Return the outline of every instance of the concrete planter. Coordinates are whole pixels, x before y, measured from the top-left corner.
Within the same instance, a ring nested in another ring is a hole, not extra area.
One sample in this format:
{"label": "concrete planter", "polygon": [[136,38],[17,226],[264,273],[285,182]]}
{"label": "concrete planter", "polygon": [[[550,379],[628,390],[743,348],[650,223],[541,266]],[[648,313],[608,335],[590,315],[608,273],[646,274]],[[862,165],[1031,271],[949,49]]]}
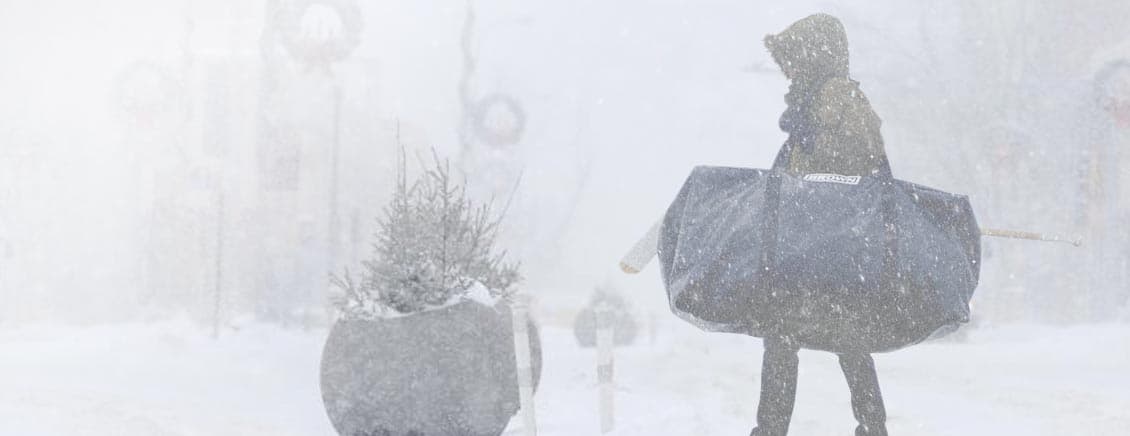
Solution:
{"label": "concrete planter", "polygon": [[[500,435],[519,407],[519,402],[511,311],[505,303],[489,306],[470,301],[443,308],[402,317],[377,320],[341,320],[334,325],[324,346],[321,368],[321,390],[327,413],[337,432],[343,436],[410,436]],[[540,376],[541,356],[538,332],[531,322],[529,330],[535,384]]]}

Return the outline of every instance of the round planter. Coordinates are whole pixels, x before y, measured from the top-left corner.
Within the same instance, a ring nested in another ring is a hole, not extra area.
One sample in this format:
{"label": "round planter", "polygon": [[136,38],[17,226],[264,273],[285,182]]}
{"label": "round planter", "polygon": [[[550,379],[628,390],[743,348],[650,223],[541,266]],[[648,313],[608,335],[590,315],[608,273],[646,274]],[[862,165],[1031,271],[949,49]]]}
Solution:
{"label": "round planter", "polygon": [[[393,436],[500,435],[519,406],[513,333],[510,308],[503,302],[492,307],[468,301],[445,308],[402,317],[376,320],[341,320],[334,325],[324,347],[321,366],[321,390],[327,413],[337,432],[343,436]],[[540,341],[535,325],[529,323],[531,355],[535,384],[540,377],[541,361]]]}

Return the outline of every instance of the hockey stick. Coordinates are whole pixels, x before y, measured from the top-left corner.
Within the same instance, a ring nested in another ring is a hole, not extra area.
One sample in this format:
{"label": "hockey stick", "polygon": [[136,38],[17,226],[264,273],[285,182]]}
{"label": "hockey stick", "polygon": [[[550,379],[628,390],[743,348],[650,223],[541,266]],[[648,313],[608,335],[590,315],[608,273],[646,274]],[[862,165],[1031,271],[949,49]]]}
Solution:
{"label": "hockey stick", "polygon": [[1073,239],[1069,239],[1056,235],[1048,235],[1032,232],[1010,230],[1000,229],[982,228],[981,231],[982,236],[1032,240],[1050,242],[1055,242],[1068,243],[1076,247],[1082,246],[1082,238],[1077,237]]}
{"label": "hockey stick", "polygon": [[620,267],[623,272],[630,274],[636,274],[643,270],[657,254],[659,233],[662,222],[660,218],[650,229],[632,248],[620,261]]}

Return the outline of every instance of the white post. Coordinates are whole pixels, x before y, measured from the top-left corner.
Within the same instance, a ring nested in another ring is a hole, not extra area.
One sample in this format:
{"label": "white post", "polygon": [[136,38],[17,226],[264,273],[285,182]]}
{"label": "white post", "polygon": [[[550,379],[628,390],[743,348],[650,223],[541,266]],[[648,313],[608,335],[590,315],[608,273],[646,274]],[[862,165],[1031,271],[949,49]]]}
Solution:
{"label": "white post", "polygon": [[615,427],[614,414],[614,393],[613,370],[614,366],[613,353],[613,326],[611,310],[607,304],[601,303],[594,308],[597,327],[596,335],[597,351],[597,369],[599,389],[599,409],[601,434],[610,433]]}
{"label": "white post", "polygon": [[533,399],[533,373],[532,369],[529,332],[527,327],[529,300],[528,296],[519,294],[515,297],[512,309],[512,323],[513,327],[517,373],[517,382],[519,389],[520,409],[523,419],[523,425],[526,436],[537,436],[536,418]]}
{"label": "white post", "polygon": [[[225,201],[222,183],[217,183],[216,190],[216,198],[217,204],[216,219],[214,279],[213,324],[212,335],[213,339],[218,339],[220,331],[223,291],[222,283],[224,279],[223,274],[223,268],[224,260],[223,256],[224,240],[224,233]],[[222,180],[221,176],[217,175],[217,180]],[[220,174],[222,174],[223,169],[221,165]]]}

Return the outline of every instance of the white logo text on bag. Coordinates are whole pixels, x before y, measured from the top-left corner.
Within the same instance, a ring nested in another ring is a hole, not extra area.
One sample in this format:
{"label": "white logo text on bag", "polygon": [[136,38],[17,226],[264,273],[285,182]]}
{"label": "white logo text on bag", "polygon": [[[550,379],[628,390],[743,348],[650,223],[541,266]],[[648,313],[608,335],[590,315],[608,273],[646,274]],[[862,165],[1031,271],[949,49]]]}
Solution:
{"label": "white logo text on bag", "polygon": [[861,176],[848,176],[836,174],[825,174],[815,173],[805,175],[803,179],[804,181],[828,183],[836,183],[852,185],[856,185],[860,182]]}

